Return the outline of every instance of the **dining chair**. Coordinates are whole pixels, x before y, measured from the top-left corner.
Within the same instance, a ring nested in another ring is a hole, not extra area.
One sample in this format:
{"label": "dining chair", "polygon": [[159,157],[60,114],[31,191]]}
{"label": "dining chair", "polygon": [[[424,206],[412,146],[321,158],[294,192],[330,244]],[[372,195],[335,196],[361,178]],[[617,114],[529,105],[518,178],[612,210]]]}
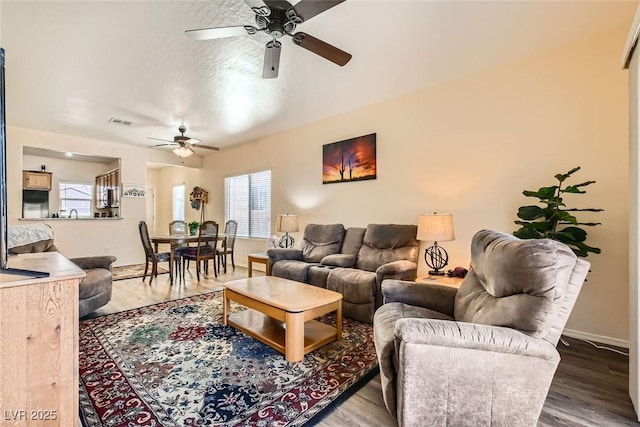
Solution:
{"label": "dining chair", "polygon": [[183,270],[184,268],[184,263],[193,260],[196,262],[196,272],[198,282],[200,279],[201,261],[204,263],[204,274],[208,274],[208,261],[212,259],[213,261],[214,274],[217,278],[217,269],[215,260],[217,255],[216,248],[218,236],[218,224],[214,221],[205,221],[200,224],[197,246],[193,247],[184,248],[182,252]]}
{"label": "dining chair", "polygon": [[[174,264],[176,268],[177,277],[184,280],[184,272],[182,258],[182,253],[185,248],[189,246],[187,242],[186,244],[180,244],[175,246],[174,253]],[[169,235],[184,235],[189,234],[187,222],[180,220],[175,220],[169,223]],[[187,266],[188,269],[188,263]]]}
{"label": "dining chair", "polygon": [[232,267],[235,271],[234,254],[234,250],[235,240],[237,232],[238,224],[235,220],[228,220],[225,225],[226,244],[222,247],[217,248],[217,255],[218,271],[220,271],[222,261],[225,273],[227,269],[227,255],[231,256]]}
{"label": "dining chair", "polygon": [[157,277],[157,266],[158,262],[168,262],[171,283],[173,281],[172,268],[170,261],[171,256],[170,252],[155,252],[150,239],[147,226],[144,221],[140,221],[138,226],[141,239],[145,254],[145,270],[143,276],[143,281],[145,280],[147,275],[149,263],[153,264],[150,276],[150,285],[154,277]]}

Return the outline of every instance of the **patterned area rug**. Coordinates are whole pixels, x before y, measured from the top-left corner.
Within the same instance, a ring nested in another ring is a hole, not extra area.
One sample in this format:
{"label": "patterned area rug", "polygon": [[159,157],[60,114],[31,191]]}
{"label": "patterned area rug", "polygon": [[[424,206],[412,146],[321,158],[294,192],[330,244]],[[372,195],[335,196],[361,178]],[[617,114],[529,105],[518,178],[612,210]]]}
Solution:
{"label": "patterned area rug", "polygon": [[[114,281],[127,279],[132,278],[143,277],[145,265],[143,264],[133,264],[135,265],[119,266],[113,267],[113,279]],[[158,274],[165,274],[169,272],[169,270],[158,265]],[[151,265],[149,265],[148,275],[151,271]]]}
{"label": "patterned area rug", "polygon": [[[302,362],[288,363],[282,354],[232,328],[221,325],[222,305],[221,292],[214,292],[88,320],[80,322],[80,407],[82,424],[89,427],[118,426],[299,426],[306,423],[377,367],[372,326],[348,319],[343,320],[343,340],[333,342],[306,355]],[[336,317],[329,315],[318,319],[330,325]],[[232,311],[245,309],[232,303]]]}

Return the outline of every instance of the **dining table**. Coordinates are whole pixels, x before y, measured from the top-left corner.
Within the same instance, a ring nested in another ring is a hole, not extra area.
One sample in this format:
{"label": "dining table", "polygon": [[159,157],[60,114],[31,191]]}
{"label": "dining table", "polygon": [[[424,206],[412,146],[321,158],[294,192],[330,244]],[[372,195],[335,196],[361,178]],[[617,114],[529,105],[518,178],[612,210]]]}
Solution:
{"label": "dining table", "polygon": [[[195,243],[197,244],[199,240],[204,243],[212,241],[216,239],[214,236],[205,236],[199,237],[198,234],[194,235],[188,234],[170,234],[154,236],[150,239],[154,245],[155,252],[157,253],[159,244],[170,244],[170,262],[169,264],[171,283],[173,283],[173,271],[175,252],[176,248],[180,245]],[[217,236],[217,241],[221,243],[225,253],[226,253],[226,239],[227,235],[223,233],[219,233]],[[227,273],[226,262],[224,264],[224,272]]]}

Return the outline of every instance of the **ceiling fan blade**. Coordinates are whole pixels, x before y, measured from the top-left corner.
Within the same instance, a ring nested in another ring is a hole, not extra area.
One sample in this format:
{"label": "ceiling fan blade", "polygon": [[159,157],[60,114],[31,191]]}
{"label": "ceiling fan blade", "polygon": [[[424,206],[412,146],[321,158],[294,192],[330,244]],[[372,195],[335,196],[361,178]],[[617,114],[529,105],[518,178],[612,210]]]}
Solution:
{"label": "ceiling fan blade", "polygon": [[[251,34],[255,34],[255,28],[250,26],[231,26],[227,27],[219,27],[200,29],[186,30],[185,34],[194,40],[207,40],[230,37],[246,35],[247,33]],[[248,27],[254,30],[246,29]]]}
{"label": "ceiling fan blade", "polygon": [[343,66],[350,61],[352,55],[337,48],[321,40],[302,32],[299,32],[293,35],[293,39],[294,43],[340,66]]}
{"label": "ceiling fan blade", "polygon": [[159,147],[166,146],[177,145],[173,143],[165,143],[163,144],[159,144],[151,146],[154,147]]}
{"label": "ceiling fan blade", "polygon": [[165,142],[170,143],[174,143],[174,141],[158,138],[151,137],[147,137],[147,139],[156,140]]}
{"label": "ceiling fan blade", "polygon": [[190,138],[184,141],[186,144],[193,145],[197,144],[201,142],[199,139],[194,138]]}
{"label": "ceiling fan blade", "polygon": [[270,15],[271,12],[269,8],[264,2],[263,0],[244,0],[245,2],[252,10],[256,15],[263,16],[265,17]]}
{"label": "ceiling fan blade", "polygon": [[307,21],[317,15],[345,1],[345,0],[302,0],[287,11],[287,17],[292,21],[297,24]]}
{"label": "ceiling fan blade", "polygon": [[280,58],[281,48],[281,43],[276,40],[272,40],[266,44],[263,71],[263,78],[276,78],[278,75]]}
{"label": "ceiling fan blade", "polygon": [[211,150],[218,151],[221,149],[218,147],[201,145],[197,144],[194,144],[190,146],[192,147],[206,149]]}

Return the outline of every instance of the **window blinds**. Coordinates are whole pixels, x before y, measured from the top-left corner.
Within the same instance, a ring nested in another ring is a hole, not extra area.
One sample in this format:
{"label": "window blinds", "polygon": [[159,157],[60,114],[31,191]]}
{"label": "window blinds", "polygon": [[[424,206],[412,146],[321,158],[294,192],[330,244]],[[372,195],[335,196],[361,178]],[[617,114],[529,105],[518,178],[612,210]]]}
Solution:
{"label": "window blinds", "polygon": [[269,238],[271,229],[270,223],[271,213],[271,170],[225,178],[225,221],[234,220],[238,222],[237,235],[241,237],[260,238]]}

